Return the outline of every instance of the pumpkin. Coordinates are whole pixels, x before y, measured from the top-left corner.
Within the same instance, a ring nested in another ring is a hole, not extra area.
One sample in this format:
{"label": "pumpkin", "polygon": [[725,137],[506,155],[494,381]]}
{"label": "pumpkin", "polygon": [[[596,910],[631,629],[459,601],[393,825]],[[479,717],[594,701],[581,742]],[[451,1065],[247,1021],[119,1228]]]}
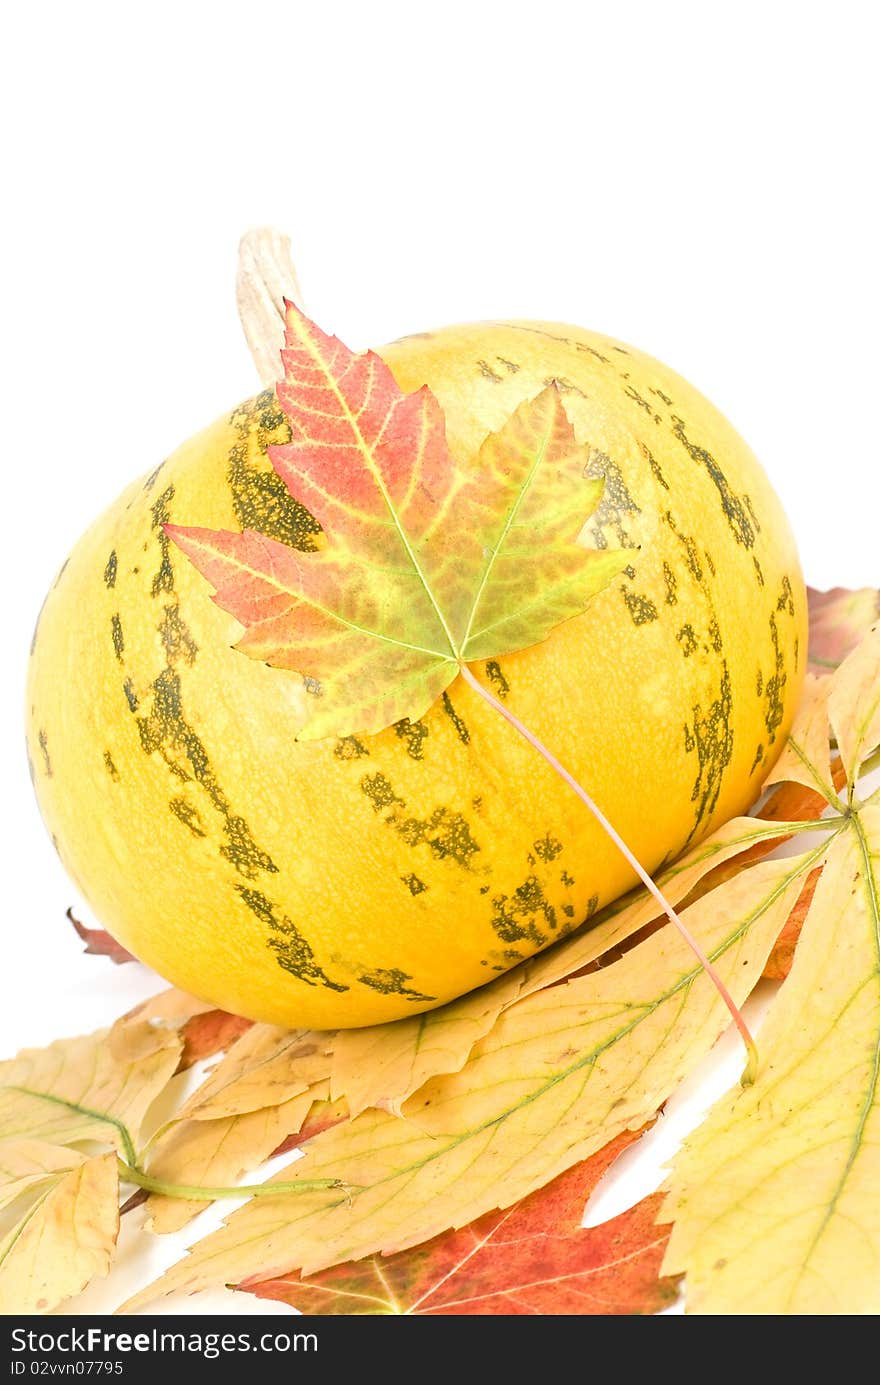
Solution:
{"label": "pumpkin", "polygon": [[[125,491],[78,543],[47,597],[35,634],[27,699],[29,748],[41,810],[63,862],[94,914],[124,945],[174,983],[237,1014],[290,1026],[356,1027],[430,1009],[478,986],[580,926],[635,882],[618,849],[549,766],[459,678],[419,723],[404,721],[375,736],[298,742],[305,707],[301,679],[234,650],[241,628],[211,600],[210,587],[165,534],[165,523],[258,530],[293,546],[308,545],[316,525],[274,474],[265,449],[290,435],[272,389],[234,408]],[[655,871],[726,818],[747,809],[784,743],[798,698],[807,653],[805,592],[792,532],[764,471],[729,423],[688,382],[646,355],[601,335],[555,323],[513,322],[457,326],[400,340],[379,351],[405,391],[429,384],[445,412],[451,449],[468,455],[524,401],[555,379],[579,440],[589,445],[589,474],[605,477],[604,496],[581,541],[631,549],[631,562],[582,615],[560,625],[546,642],[484,665],[491,687],[582,782],[648,870]]]}

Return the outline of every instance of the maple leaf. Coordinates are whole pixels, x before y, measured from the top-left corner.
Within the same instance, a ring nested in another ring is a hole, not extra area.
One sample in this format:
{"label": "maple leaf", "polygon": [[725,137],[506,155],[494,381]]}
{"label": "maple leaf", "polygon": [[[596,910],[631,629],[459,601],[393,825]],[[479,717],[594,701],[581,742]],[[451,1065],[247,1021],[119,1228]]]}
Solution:
{"label": "maple leaf", "polygon": [[178,1034],[183,1046],[177,1070],[185,1070],[197,1062],[224,1050],[251,1027],[252,1021],[216,1008],[211,1002],[204,1001],[174,987],[170,987],[138,1004],[117,1022],[117,1028],[130,1023],[145,1023],[172,1028]]}
{"label": "maple leaf", "polygon": [[826,695],[807,712],[806,729],[815,748],[817,705],[825,715],[821,763],[805,764],[814,782],[826,782],[831,740],[838,747],[847,778],[845,804],[830,787],[821,875],[808,877],[802,898],[805,915],[791,969],[761,1031],[762,1065],[755,1086],[724,1096],[675,1161],[663,1213],[676,1221],[666,1260],[668,1270],[686,1273],[688,1313],[857,1314],[880,1312],[880,1205],[876,1197],[880,1159],[880,790],[862,800],[860,779],[880,740],[880,627],[874,627],[827,681]]}
{"label": "maple leaf", "polygon": [[0,1240],[0,1315],[46,1313],[80,1290],[93,1278],[108,1273],[115,1250],[119,1224],[117,1159],[114,1153],[90,1157],[31,1141],[0,1141],[0,1203],[18,1200],[25,1191],[36,1194]]}
{"label": "maple leaf", "polygon": [[[266,1277],[296,1268],[308,1275],[333,1263],[401,1250],[526,1196],[621,1133],[650,1119],[692,1065],[708,1052],[724,1025],[727,1009],[676,930],[662,928],[611,966],[516,1000],[477,1044],[459,1072],[434,1078],[403,1104],[402,1117],[373,1108],[314,1137],[297,1163],[277,1175],[288,1186],[304,1185],[297,1197],[265,1195],[232,1214],[224,1227],[192,1248],[185,1260],[124,1306],[129,1312],[167,1291],[199,1289],[255,1275]],[[741,998],[759,975],[773,943],[799,893],[804,861],[799,859],[762,862],[724,886],[724,908],[710,895],[686,911],[735,995]]]}
{"label": "maple leaf", "polygon": [[[150,1148],[147,1170],[150,1178],[177,1185],[228,1186],[269,1158],[291,1135],[299,1134],[315,1103],[329,1099],[329,1077],[332,1060],[331,1036],[314,1031],[288,1031],[269,1024],[253,1024],[231,1042],[222,1060],[155,1136]],[[155,1194],[149,1197],[147,1211],[151,1230],[163,1233],[177,1230],[205,1207],[210,1200]]]}
{"label": "maple leaf", "polygon": [[758,1059],[754,1042],[725,984],[633,852],[590,796],[540,740],[480,682],[468,665],[530,647],[549,637],[557,625],[583,612],[593,596],[629,563],[629,550],[592,549],[576,542],[603,494],[604,480],[588,480],[589,448],[578,444],[554,381],[518,407],[501,429],[485,438],[475,459],[459,463],[447,448],[442,410],[427,386],[405,395],[382,359],[372,351],[357,355],[311,322],[294,304],[286,302],[285,377],[275,388],[293,440],[267,449],[278,476],[320,527],[321,539],[305,553],[257,531],[217,531],[165,524],[164,529],[214,587],[214,600],[246,627],[237,648],[276,667],[297,670],[319,703],[299,726],[300,739],[376,733],[398,722],[418,720],[459,675],[542,755],[587,807],[685,938],[722,995],[749,1053],[750,1068]]}
{"label": "maple leaf", "polygon": [[[182,1043],[175,1032],[154,1028],[146,1022],[122,1021],[111,1029],[25,1051],[0,1065],[0,1205],[10,1209],[11,1220],[0,1243],[0,1313],[31,1313],[49,1311],[96,1276],[107,1273],[114,1255],[119,1222],[117,1153],[134,1163],[137,1143],[146,1113],[176,1070]],[[88,1157],[76,1148],[85,1142],[111,1146],[111,1152]]]}
{"label": "maple leaf", "polygon": [[178,1111],[178,1118],[210,1120],[257,1111],[282,1103],[308,1090],[315,1082],[328,1079],[331,1071],[333,1035],[322,1031],[288,1030],[269,1024],[253,1024],[230,1045],[221,1061]]}
{"label": "maple leaf", "polygon": [[782,981],[787,977],[791,970],[800,933],[823,869],[821,865],[814,868],[807,877],[799,897],[777,940],[765,966],[763,974],[764,979]]}
{"label": "maple leaf", "polygon": [[880,591],[875,588],[849,589],[837,587],[825,592],[808,587],[809,625],[809,670],[820,677],[836,668],[880,617]]}
{"label": "maple leaf", "polygon": [[0,1138],[31,1138],[70,1146],[90,1139],[113,1145],[127,1159],[134,1159],[135,1149],[147,1111],[176,1071],[182,1044],[176,1032],[155,1027],[146,1022],[125,1023],[81,1037],[59,1040],[42,1049],[26,1049],[10,1060],[0,1063]]}
{"label": "maple leaf", "polygon": [[372,1106],[399,1111],[404,1101],[432,1077],[460,1070],[477,1041],[491,1030],[502,1011],[518,997],[526,981],[526,972],[517,967],[487,985],[437,1009],[393,1022],[338,1032],[335,1037],[331,1078],[331,1098],[345,1098],[351,1117]]}
{"label": "maple leaf", "polygon": [[[560,1177],[576,1187],[578,1158],[605,1153],[647,1119],[711,1045],[725,1018],[704,977],[657,914],[657,899],[639,890],[605,910],[592,929],[573,935],[482,990],[412,1020],[342,1035],[247,1024],[173,988],[140,1005],[109,1031],[27,1052],[0,1067],[0,1205],[25,1207],[0,1250],[0,1302],[15,1311],[43,1311],[108,1267],[118,1219],[115,1154],[90,1158],[72,1147],[90,1139],[114,1145],[130,1158],[146,1112],[189,1046],[196,1056],[226,1050],[225,1057],[148,1146],[153,1181],[228,1182],[280,1149],[305,1146],[305,1157],[257,1191],[263,1192],[128,1307],[170,1290],[283,1274],[274,1296],[355,1292],[381,1268],[413,1281],[409,1298],[374,1311],[513,1312],[506,1295],[530,1293],[513,1265],[510,1236]],[[821,1187],[832,1253],[799,1267],[796,1234],[785,1239],[786,1201],[756,1264],[764,1305],[799,1273],[836,1276],[842,1303],[875,1304],[880,1225],[863,1204],[872,1180],[876,1098],[869,1058],[880,1051],[880,1004],[875,985],[880,792],[862,804],[856,791],[880,740],[880,634],[873,630],[834,676],[809,682],[788,746],[768,782],[780,784],[751,816],[732,820],[664,872],[660,879],[740,998],[767,964],[793,970],[761,1038],[783,1093],[760,1071],[762,1128],[740,1108],[713,1133],[696,1136],[672,1179],[665,1216],[684,1198],[664,1268],[689,1275],[689,1312],[725,1311],[756,1263],[724,1195],[711,1207],[705,1192],[717,1168],[748,1206],[781,1152],[804,1162],[803,1199]],[[468,1258],[483,1279],[457,1274],[454,1302],[418,1270],[473,1244],[475,1218],[488,1236],[486,1254]],[[604,1312],[656,1311],[657,1262],[634,1294],[620,1281],[629,1257],[608,1269]],[[206,1203],[183,1192],[223,1193],[209,1186],[149,1197],[153,1228],[177,1229]],[[635,1260],[658,1233],[643,1220],[657,1210],[653,1198],[599,1230],[633,1237]],[[600,1241],[571,1225],[557,1237],[569,1258]],[[822,839],[800,855],[766,860],[776,846],[812,832]],[[797,1231],[816,1210],[793,1199],[790,1221]],[[839,1028],[843,1040],[830,1064],[817,1057]],[[826,997],[814,1009],[827,1034],[804,1022],[815,996]],[[862,1221],[863,1242],[847,1240],[848,1219]],[[859,894],[857,939],[850,936],[852,898]],[[356,1311],[347,1299],[331,1296],[331,1311]],[[797,1115],[773,1125],[776,1103]],[[554,1297],[525,1311],[556,1312]],[[63,1261],[66,1272],[49,1274],[50,1260]],[[834,959],[834,986],[821,982]],[[719,1288],[725,1261],[735,1270]],[[864,1124],[847,1129],[856,1109]],[[578,1274],[560,1280],[572,1291]]]}
{"label": "maple leaf", "polygon": [[115,1029],[120,1029],[130,1024],[148,1023],[155,1026],[170,1026],[176,1029],[179,1025],[187,1023],[194,1018],[206,1016],[215,1010],[213,1003],[203,1000],[175,987],[168,987],[143,1001],[139,1002],[123,1015],[116,1023]]}
{"label": "maple leaf", "polygon": [[[134,1303],[175,1288],[197,1289],[250,1276],[306,1274],[352,1259],[397,1253],[527,1195],[626,1128],[643,1122],[708,1048],[722,1023],[703,990],[704,977],[687,962],[658,916],[656,900],[642,890],[606,908],[591,930],[582,930],[515,969],[513,986],[484,1010],[474,1009],[480,994],[460,998],[412,1023],[376,1026],[353,1037],[350,1053],[334,1038],[334,1093],[351,1090],[356,1111],[365,1101],[382,1104],[348,1119],[344,1105],[315,1104],[330,1113],[316,1137],[306,1128],[286,1146],[309,1141],[292,1177],[338,1179],[342,1192],[304,1192],[295,1201],[266,1197],[242,1209]],[[793,780],[774,770],[772,782],[782,781],[753,816],[732,819],[660,876],[666,895],[677,902],[739,996],[747,994],[793,916],[797,919],[825,857],[827,834],[847,819],[834,785],[841,779],[826,727],[817,763],[805,767],[801,753],[789,757]],[[811,689],[794,724],[795,744],[816,746],[817,697]],[[859,724],[870,727],[870,681],[862,675],[853,681],[862,693],[846,707]],[[796,856],[765,860],[777,845],[813,834],[819,841]],[[437,1058],[435,1075],[418,1067],[421,1042]],[[355,1068],[358,1056],[376,1070],[359,1078]],[[828,784],[834,804],[820,794],[816,783]],[[438,1026],[425,1035],[418,1023]]]}
{"label": "maple leaf", "polygon": [[676,1280],[658,1274],[670,1228],[656,1225],[659,1195],[652,1195],[603,1225],[587,1229],[581,1225],[585,1203],[606,1170],[639,1132],[626,1132],[592,1157],[563,1174],[507,1211],[490,1213],[465,1227],[398,1254],[346,1263],[305,1278],[295,1273],[236,1285],[262,1298],[284,1302],[309,1315],[359,1314],[454,1315],[628,1315],[654,1313],[668,1306],[677,1296]]}
{"label": "maple leaf", "polygon": [[449,452],[440,405],[427,387],[405,395],[376,353],[355,354],[288,303],[284,378],[275,391],[292,429],[292,442],[269,448],[271,462],[288,489],[322,526],[323,540],[315,552],[299,551],[252,529],[241,533],[168,525],[166,531],[214,587],[216,602],[246,627],[237,647],[256,659],[301,673],[313,698],[301,738],[375,733],[404,718],[419,719],[470,661],[491,659],[545,640],[557,624],[582,612],[590,601],[632,558],[626,550],[590,550],[575,541],[601,498],[603,481],[586,479],[589,448],[578,444],[554,384],[520,407],[498,433],[488,436],[475,459],[460,461]]}
{"label": "maple leaf", "polygon": [[105,930],[89,928],[76,918],[72,909],[67,909],[66,915],[80,939],[85,943],[85,954],[106,956],[115,964],[120,965],[138,960]]}
{"label": "maple leaf", "polygon": [[82,1162],[85,1156],[64,1147],[39,1140],[12,1137],[0,1140],[0,1211],[23,1194],[46,1183],[52,1183],[62,1175]]}
{"label": "maple leaf", "polygon": [[[286,1100],[254,1110],[212,1119],[177,1119],[169,1125],[151,1149],[147,1169],[151,1178],[177,1185],[228,1186],[261,1165],[291,1136],[299,1136],[315,1102],[326,1100],[330,1084],[325,1080]],[[148,1227],[157,1234],[177,1231],[208,1205],[211,1200],[154,1194],[147,1199]]]}
{"label": "maple leaf", "polygon": [[185,1069],[226,1049],[249,1029],[254,1022],[218,1009],[212,1009],[203,1013],[193,1015],[183,1024],[179,1032],[184,1045],[180,1060],[180,1069]]}

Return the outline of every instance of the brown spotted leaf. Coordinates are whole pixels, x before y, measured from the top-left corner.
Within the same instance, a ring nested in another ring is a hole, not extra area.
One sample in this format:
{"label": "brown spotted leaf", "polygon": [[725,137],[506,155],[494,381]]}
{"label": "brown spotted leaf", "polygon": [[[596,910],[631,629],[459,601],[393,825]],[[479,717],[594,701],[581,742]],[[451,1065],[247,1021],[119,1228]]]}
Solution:
{"label": "brown spotted leaf", "polygon": [[317,550],[303,553],[253,529],[240,533],[168,525],[167,532],[213,586],[217,603],[246,628],[238,647],[255,659],[300,673],[311,696],[302,738],[375,733],[401,719],[421,717],[469,661],[483,661],[544,641],[556,625],[580,613],[629,560],[626,552],[589,549],[576,541],[601,497],[603,482],[586,478],[588,447],[578,443],[555,385],[521,405],[499,432],[487,437],[477,457],[463,462],[449,452],[441,407],[427,388],[403,394],[385,363],[373,352],[357,354],[324,333],[291,303],[277,398],[291,426],[291,443],[270,448],[271,462],[292,495],[307,508],[324,530]]}
{"label": "brown spotted leaf", "polygon": [[279,1105],[308,1090],[313,1083],[329,1079],[333,1058],[333,1035],[325,1032],[304,1030],[288,1030],[269,1024],[252,1024],[230,1044],[222,1059],[177,1112],[177,1119],[211,1120],[263,1110],[274,1105]]}
{"label": "brown spotted leaf", "polygon": [[263,1298],[281,1301],[308,1315],[370,1314],[431,1315],[630,1315],[656,1313],[673,1302],[678,1294],[675,1280],[658,1275],[670,1228],[656,1225],[659,1196],[654,1195],[610,1221],[590,1229],[582,1227],[583,1207],[602,1175],[636,1133],[628,1132],[505,1212],[492,1212],[459,1230],[448,1232],[412,1249],[335,1266],[307,1279],[295,1272],[264,1281],[250,1281],[239,1286]]}

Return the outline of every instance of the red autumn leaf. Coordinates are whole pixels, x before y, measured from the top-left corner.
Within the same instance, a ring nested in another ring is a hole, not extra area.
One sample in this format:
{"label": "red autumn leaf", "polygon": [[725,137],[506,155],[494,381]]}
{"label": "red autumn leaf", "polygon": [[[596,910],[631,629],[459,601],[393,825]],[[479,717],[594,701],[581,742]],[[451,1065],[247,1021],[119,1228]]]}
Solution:
{"label": "red autumn leaf", "polygon": [[871,587],[854,590],[838,587],[823,592],[808,587],[810,629],[809,638],[809,671],[820,676],[832,672],[858,644],[862,638],[880,617],[880,590]]}
{"label": "red autumn leaf", "polygon": [[[797,942],[821,873],[821,867],[817,867],[807,877],[804,887],[779,935],[762,973],[763,979],[781,981],[788,976],[792,966]],[[820,794],[800,784],[789,782],[778,787],[756,815],[766,820],[774,821],[819,819],[828,804]],[[834,774],[834,786],[839,789],[844,781],[842,767],[837,767]],[[746,864],[749,852],[731,864]],[[771,844],[775,849],[782,845],[786,839],[778,839]]]}
{"label": "red autumn leaf", "polygon": [[183,1070],[204,1059],[224,1050],[251,1027],[251,1021],[219,1009],[215,1009],[191,1016],[182,1027],[180,1032],[184,1047],[181,1056],[179,1070]]}
{"label": "red autumn leaf", "polygon": [[275,391],[292,429],[292,442],[268,449],[275,472],[323,528],[317,551],[302,552],[252,529],[241,533],[168,525],[166,531],[214,587],[216,601],[246,628],[238,647],[253,658],[303,675],[311,711],[299,737],[375,733],[403,717],[417,721],[470,661],[484,661],[546,640],[556,625],[580,613],[629,559],[626,551],[588,549],[575,541],[601,497],[603,482],[586,477],[589,449],[577,442],[554,384],[520,406],[499,432],[486,438],[476,458],[456,460],[447,447],[443,414],[429,388],[403,394],[386,364],[373,352],[355,354],[288,304],[284,378]]}
{"label": "red autumn leaf", "polygon": [[762,974],[765,979],[781,981],[787,977],[793,964],[796,946],[822,872],[822,867],[816,867],[809,875],[794,907],[771,952]]}
{"label": "red autumn leaf", "polygon": [[121,965],[138,960],[119,943],[106,930],[89,928],[76,918],[72,909],[67,909],[66,915],[80,939],[85,943],[85,954],[107,956],[115,965]]}
{"label": "red autumn leaf", "polygon": [[343,1097],[335,1100],[315,1100],[300,1130],[287,1137],[273,1152],[273,1158],[299,1148],[322,1132],[349,1119],[349,1112],[347,1100]]}
{"label": "red autumn leaf", "polygon": [[[775,822],[793,822],[819,818],[827,807],[827,802],[821,794],[805,785],[795,782],[785,782],[775,788],[755,812],[755,816],[764,821]],[[773,845],[778,845],[786,840],[776,838]]]}
{"label": "red autumn leaf", "polygon": [[337,1265],[303,1279],[298,1273],[237,1285],[260,1297],[284,1302],[308,1315],[645,1315],[667,1308],[677,1297],[677,1280],[659,1276],[670,1227],[655,1224],[662,1195],[654,1194],[608,1222],[589,1229],[581,1226],[585,1203],[605,1171],[637,1134],[627,1131],[589,1159],[572,1168],[506,1211],[490,1213],[467,1225],[400,1253]]}

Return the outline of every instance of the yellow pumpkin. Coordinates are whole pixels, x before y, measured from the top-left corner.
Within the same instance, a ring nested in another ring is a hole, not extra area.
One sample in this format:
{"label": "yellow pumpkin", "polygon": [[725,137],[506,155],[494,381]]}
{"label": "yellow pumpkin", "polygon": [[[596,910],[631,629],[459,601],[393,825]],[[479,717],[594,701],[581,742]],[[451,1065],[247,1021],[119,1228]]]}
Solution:
{"label": "yellow pumpkin", "polygon": [[[48,596],[36,630],[28,692],[28,738],[39,803],[62,860],[97,918],[127,947],[174,983],[239,1014],[292,1026],[358,1026],[419,1012],[471,989],[569,932],[635,882],[617,848],[545,762],[459,678],[421,722],[398,724],[377,736],[296,742],[304,711],[301,680],[233,650],[241,628],[212,602],[209,586],[164,534],[164,523],[260,530],[295,546],[315,528],[270,468],[266,445],[288,439],[287,425],[270,389],[236,408],[129,487],[78,543]],[[587,542],[631,548],[632,563],[588,608],[542,643],[484,666],[490,685],[580,780],[650,871],[751,803],[789,730],[806,660],[806,600],[795,544],[782,508],[757,460],[725,419],[682,377],[629,346],[565,325],[518,322],[455,327],[402,340],[380,351],[404,390],[429,384],[444,409],[451,449],[468,455],[525,400],[555,378],[578,438],[591,447],[589,471],[607,481]]]}

